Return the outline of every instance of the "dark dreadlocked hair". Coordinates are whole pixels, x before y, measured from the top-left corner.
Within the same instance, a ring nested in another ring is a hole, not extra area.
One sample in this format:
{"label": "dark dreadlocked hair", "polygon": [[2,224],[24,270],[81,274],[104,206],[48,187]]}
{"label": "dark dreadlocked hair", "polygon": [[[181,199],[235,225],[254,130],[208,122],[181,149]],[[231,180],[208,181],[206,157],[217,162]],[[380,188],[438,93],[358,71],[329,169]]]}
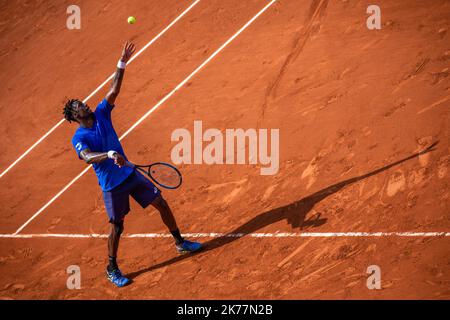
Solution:
{"label": "dark dreadlocked hair", "polygon": [[81,102],[77,99],[69,99],[66,103],[64,107],[63,112],[65,119],[70,123],[73,121],[78,122],[73,116],[73,103],[77,102]]}

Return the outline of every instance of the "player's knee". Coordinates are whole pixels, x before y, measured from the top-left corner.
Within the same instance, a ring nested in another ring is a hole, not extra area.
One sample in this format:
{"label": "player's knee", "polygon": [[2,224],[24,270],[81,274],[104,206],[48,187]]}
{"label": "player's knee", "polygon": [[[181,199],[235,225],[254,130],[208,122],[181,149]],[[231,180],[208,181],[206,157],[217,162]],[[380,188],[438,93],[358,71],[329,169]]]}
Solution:
{"label": "player's knee", "polygon": [[122,220],[121,222],[115,222],[113,225],[114,234],[117,236],[120,236],[122,233],[124,229],[124,225]]}
{"label": "player's knee", "polygon": [[161,196],[155,199],[154,204],[154,205],[157,209],[161,211],[162,210],[167,210],[168,208],[168,204],[165,199]]}
{"label": "player's knee", "polygon": [[163,208],[164,207],[166,209],[168,209],[168,205],[167,201],[163,198],[161,196],[161,202],[160,202]]}

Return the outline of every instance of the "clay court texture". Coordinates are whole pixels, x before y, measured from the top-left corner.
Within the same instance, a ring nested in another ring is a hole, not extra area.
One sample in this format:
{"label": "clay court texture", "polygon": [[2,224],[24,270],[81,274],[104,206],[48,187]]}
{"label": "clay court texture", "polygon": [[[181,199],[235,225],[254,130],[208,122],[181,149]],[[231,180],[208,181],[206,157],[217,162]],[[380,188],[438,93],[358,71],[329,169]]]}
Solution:
{"label": "clay court texture", "polygon": [[[1,3],[0,18],[0,135],[0,299],[444,299],[450,299],[450,180],[450,59],[449,22],[450,0],[387,0],[372,1],[360,0],[253,0],[77,1],[81,11],[81,30],[66,29],[68,1],[5,1]],[[172,132],[183,127],[193,133],[194,121],[202,121],[203,128],[279,129],[279,171],[274,175],[260,175],[261,164],[179,164],[184,180],[180,189],[163,191],[176,216],[182,233],[206,246],[199,254],[178,256],[172,238],[154,208],[143,210],[132,200],[132,211],[127,217],[118,260],[123,273],[133,279],[132,285],[118,289],[106,279],[108,220],[94,171],[77,158],[70,141],[77,125],[61,122],[64,100],[74,97],[86,100],[93,110],[109,88],[109,82],[95,91],[114,71],[124,40],[132,40],[140,50],[149,44],[127,67],[122,89],[113,112],[113,122],[128,158],[137,163],[171,162]],[[373,3],[381,8],[381,30],[368,30],[366,8]],[[69,265],[81,267],[81,289],[69,290],[66,285]],[[381,290],[367,289],[368,269],[372,264],[381,267]],[[137,23],[128,25],[127,16],[136,15]]]}

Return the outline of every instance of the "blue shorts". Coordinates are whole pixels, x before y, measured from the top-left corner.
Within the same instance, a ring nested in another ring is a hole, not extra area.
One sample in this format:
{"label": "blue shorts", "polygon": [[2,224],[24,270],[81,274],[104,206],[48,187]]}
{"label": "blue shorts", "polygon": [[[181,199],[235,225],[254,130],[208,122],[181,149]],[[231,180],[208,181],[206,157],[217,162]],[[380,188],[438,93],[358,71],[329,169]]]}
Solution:
{"label": "blue shorts", "polygon": [[106,209],[109,219],[111,223],[123,221],[124,217],[130,210],[129,196],[131,195],[140,205],[143,209],[149,205],[159,196],[161,192],[151,181],[135,170],[130,176],[119,185],[110,191],[103,192],[103,196]]}

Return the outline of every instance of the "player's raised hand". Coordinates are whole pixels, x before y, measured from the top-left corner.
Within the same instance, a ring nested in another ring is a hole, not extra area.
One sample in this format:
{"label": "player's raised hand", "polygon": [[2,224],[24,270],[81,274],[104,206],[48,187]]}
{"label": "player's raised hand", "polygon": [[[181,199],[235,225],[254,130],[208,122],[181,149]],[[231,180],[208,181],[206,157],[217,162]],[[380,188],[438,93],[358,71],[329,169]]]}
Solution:
{"label": "player's raised hand", "polygon": [[135,51],[135,45],[131,42],[127,41],[124,45],[122,52],[121,59],[119,59],[123,62],[127,63],[130,58]]}

